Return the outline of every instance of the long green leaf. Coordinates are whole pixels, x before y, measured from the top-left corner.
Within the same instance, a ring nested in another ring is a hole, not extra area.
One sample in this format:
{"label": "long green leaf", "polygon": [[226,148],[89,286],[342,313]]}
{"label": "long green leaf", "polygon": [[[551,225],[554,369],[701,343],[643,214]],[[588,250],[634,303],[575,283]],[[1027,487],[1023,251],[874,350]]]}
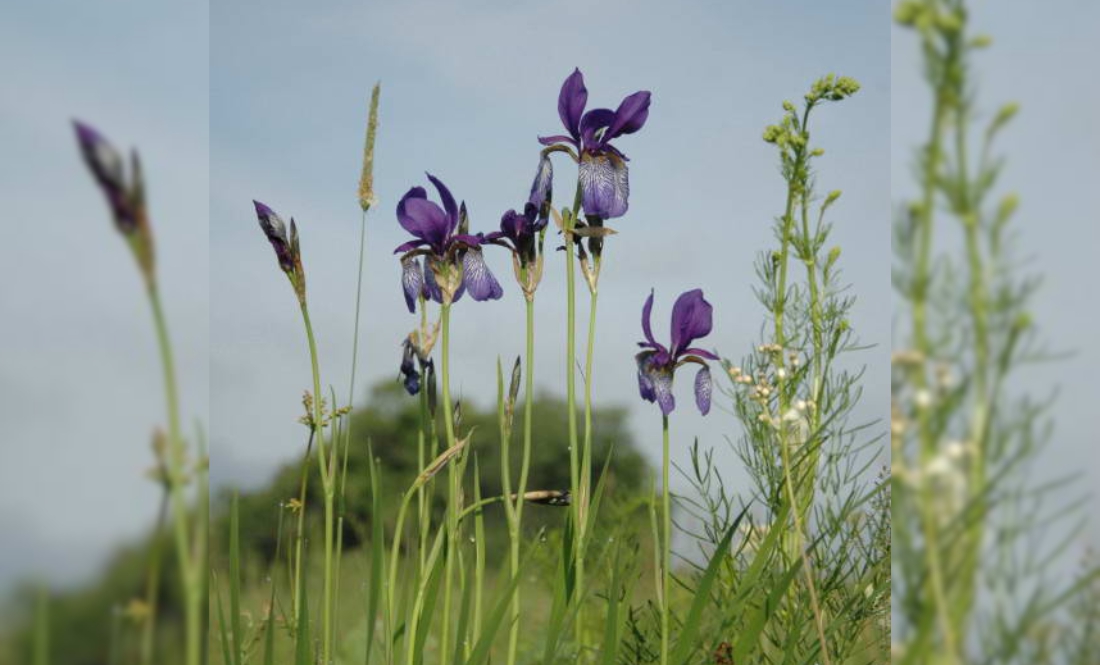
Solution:
{"label": "long green leaf", "polygon": [[234,492],[231,501],[230,524],[230,551],[229,555],[230,575],[229,583],[230,587],[230,623],[232,630],[232,658],[230,662],[234,665],[242,665],[243,657],[243,637],[241,623],[241,593],[239,518],[239,494]]}
{"label": "long green leaf", "polygon": [[483,627],[483,631],[469,657],[464,661],[466,665],[478,665],[488,662],[490,651],[496,634],[505,616],[509,612],[512,597],[532,559],[533,550],[527,554],[517,570],[515,576],[510,579],[508,584],[499,592],[494,608],[488,616]]}
{"label": "long green leaf", "polygon": [[371,495],[371,517],[372,524],[371,547],[367,616],[367,633],[365,663],[369,665],[375,636],[378,609],[381,595],[384,559],[384,536],[382,520],[381,494],[380,481],[381,473],[374,456],[371,440],[368,438],[368,466],[370,473]]}
{"label": "long green leaf", "polygon": [[[726,562],[732,538],[745,514],[744,510],[733,522],[711,557],[710,563],[696,586],[693,601],[686,619],[682,624],[680,637],[670,656],[670,663],[686,664],[698,646],[696,638],[702,622],[704,609],[711,602],[710,591],[722,566]],[[734,662],[744,662],[739,659]]]}

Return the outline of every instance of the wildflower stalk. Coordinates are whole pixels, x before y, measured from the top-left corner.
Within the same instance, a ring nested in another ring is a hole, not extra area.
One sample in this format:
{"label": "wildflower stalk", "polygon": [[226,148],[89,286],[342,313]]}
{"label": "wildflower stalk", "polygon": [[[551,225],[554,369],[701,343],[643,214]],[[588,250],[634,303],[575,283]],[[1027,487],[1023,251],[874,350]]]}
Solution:
{"label": "wildflower stalk", "polygon": [[669,661],[671,588],[670,587],[671,547],[671,496],[669,480],[670,456],[669,417],[663,414],[662,419],[662,532],[661,569],[661,644],[660,661],[661,665],[668,665]]}
{"label": "wildflower stalk", "polygon": [[[504,417],[501,413],[502,437],[502,473],[505,509],[510,534],[510,564],[512,577],[519,575],[520,559],[520,547],[522,540],[522,516],[529,473],[533,415],[533,404],[534,312],[534,293],[529,293],[526,299],[526,338],[525,359],[526,371],[524,391],[524,416],[523,449],[518,484],[514,495],[512,489],[509,453],[510,443],[510,425],[506,430]],[[520,626],[521,604],[520,586],[516,585],[512,598],[512,615],[508,646],[507,664],[512,665],[516,662]]]}
{"label": "wildflower stalk", "polygon": [[324,503],[324,576],[322,618],[322,663],[330,662],[333,634],[332,612],[333,586],[334,504],[335,489],[329,466],[329,455],[325,445],[324,429],[324,418],[317,347],[306,301],[301,297],[300,307],[309,347],[314,390],[312,402],[312,427],[317,444],[318,456]]}
{"label": "wildflower stalk", "polygon": [[[458,527],[457,511],[458,507],[458,480],[454,462],[449,462],[448,467],[448,485],[447,522],[448,540],[445,556],[443,620],[440,642],[440,654],[450,654],[451,635],[450,616],[453,602],[452,593],[454,574],[454,560],[457,555],[458,537],[457,531]],[[451,303],[445,301],[441,306],[441,370],[443,413],[447,450],[452,449],[456,444],[453,407],[450,391],[450,323]]]}
{"label": "wildflower stalk", "polygon": [[186,456],[181,429],[176,375],[168,328],[158,288],[154,280],[150,277],[147,281],[147,293],[153,316],[162,364],[168,421],[168,452],[166,456],[169,488],[173,512],[173,522],[177,554],[183,582],[185,629],[185,664],[190,665],[199,665],[202,654],[202,640],[204,624],[202,620],[204,582],[202,576],[205,570],[191,549],[191,538],[188,527],[189,519],[185,489],[186,481]]}
{"label": "wildflower stalk", "polygon": [[[928,334],[928,295],[931,282],[931,264],[935,208],[936,184],[942,159],[945,125],[950,107],[949,90],[945,79],[934,86],[934,109],[929,138],[925,151],[923,166],[921,202],[917,211],[917,258],[912,292],[914,345],[917,352],[926,358],[932,357],[933,351]],[[931,485],[922,489],[923,533],[926,543],[927,582],[929,595],[934,602],[946,652],[951,655],[957,653],[954,627],[949,613],[939,535],[938,519],[935,513]],[[936,440],[929,409],[919,409],[917,416],[921,466],[926,468],[936,454]],[[918,392],[927,390],[927,378],[923,370],[912,372],[915,388]],[[956,46],[946,51],[948,67],[957,62],[958,52]],[[933,48],[931,43],[926,43],[925,48]]]}
{"label": "wildflower stalk", "polygon": [[[564,229],[566,262],[567,318],[566,364],[567,368],[567,416],[569,435],[570,468],[571,490],[575,497],[580,497],[581,485],[578,452],[578,437],[576,417],[576,398],[575,375],[576,370],[575,337],[575,281],[576,241],[573,231],[581,207],[582,193],[581,185],[578,181],[572,213],[565,219]],[[573,505],[573,516],[575,532],[572,555],[574,560],[574,594],[583,588],[584,573],[583,548],[580,538],[582,517],[581,500],[576,500]],[[582,607],[578,606],[575,619],[575,629],[577,640],[581,642],[584,623]]]}

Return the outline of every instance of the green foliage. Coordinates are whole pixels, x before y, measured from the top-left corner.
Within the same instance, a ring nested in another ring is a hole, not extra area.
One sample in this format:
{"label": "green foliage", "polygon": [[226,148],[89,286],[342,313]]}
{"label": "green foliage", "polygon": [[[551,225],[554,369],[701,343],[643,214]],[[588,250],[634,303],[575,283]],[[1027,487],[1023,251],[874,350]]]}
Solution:
{"label": "green foliage", "polygon": [[[386,527],[392,529],[400,496],[418,474],[417,441],[420,413],[417,398],[406,395],[397,382],[376,386],[368,400],[369,406],[353,412],[353,437],[348,454],[348,471],[346,493],[345,548],[353,549],[369,542],[371,494],[368,439],[380,463],[383,484],[392,500],[382,502]],[[270,562],[275,549],[274,517],[279,507],[298,495],[301,460],[286,464],[267,487],[240,496],[241,548],[243,557],[256,563]],[[570,481],[568,465],[562,463],[563,441],[567,440],[565,402],[559,398],[540,393],[536,398],[529,488],[534,489],[568,489]],[[626,410],[618,407],[595,408],[593,422],[594,454],[601,459],[613,443],[616,449],[607,482],[609,494],[629,496],[639,493],[647,473],[647,463],[637,449],[626,426]],[[471,452],[476,453],[481,471],[481,495],[488,498],[502,495],[499,447],[495,437],[497,414],[466,402],[461,405],[463,427],[474,430]],[[502,507],[498,504],[485,509],[498,512],[500,519],[485,519],[488,563],[495,565],[505,552],[506,530]],[[562,513],[560,508],[529,505],[525,511],[524,530],[529,536],[540,529],[560,524]],[[430,499],[433,523],[442,518],[446,496],[445,483],[434,483],[435,493]],[[307,524],[320,522],[310,517],[322,509],[320,488],[312,484],[307,495]],[[213,521],[212,538],[219,539],[229,532],[224,518]],[[226,552],[225,543],[214,542],[213,552]],[[511,455],[518,469],[517,455]]]}

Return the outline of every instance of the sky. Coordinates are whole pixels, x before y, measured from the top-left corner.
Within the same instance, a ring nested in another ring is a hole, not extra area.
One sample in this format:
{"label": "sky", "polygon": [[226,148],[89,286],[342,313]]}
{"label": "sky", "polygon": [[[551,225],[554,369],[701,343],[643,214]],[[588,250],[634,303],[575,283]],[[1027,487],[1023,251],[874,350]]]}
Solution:
{"label": "sky", "polygon": [[[861,421],[888,416],[891,205],[906,194],[913,146],[921,140],[928,112],[912,40],[891,28],[889,4],[880,0],[753,2],[390,2],[223,1],[216,3],[57,0],[14,6],[0,25],[0,57],[15,63],[0,81],[1,195],[5,204],[0,340],[0,533],[0,591],[31,573],[66,582],[88,577],[119,542],[139,535],[153,520],[158,492],[142,475],[151,462],[149,435],[165,419],[152,328],[137,273],[78,157],[68,124],[75,116],[93,123],[121,147],[140,146],[149,187],[163,288],[180,370],[185,419],[203,424],[213,447],[212,473],[218,482],[254,488],[301,451],[300,394],[311,382],[307,350],[293,296],[256,224],[250,200],[260,198],[299,223],[325,383],[345,390],[350,355],[359,212],[356,193],[369,88],[379,80],[383,88],[376,170],[377,207],[369,216],[359,390],[396,376],[400,340],[415,323],[402,304],[394,247],[405,239],[392,213],[399,196],[433,172],[469,205],[474,230],[493,230],[503,210],[523,203],[537,160],[536,136],[559,132],[556,102],[560,82],[575,66],[584,70],[592,103],[612,107],[634,90],[651,89],[654,103],[645,129],[617,143],[631,158],[631,209],[608,246],[601,291],[594,392],[599,402],[627,405],[635,439],[654,460],[660,448],[657,409],[638,400],[633,360],[641,305],[650,288],[656,288],[655,328],[665,332],[671,303],[682,290],[702,287],[716,310],[710,346],[738,358],[757,340],[763,314],[753,295],[753,258],[768,243],[785,195],[773,148],[759,139],[763,127],[780,117],[782,99],[797,100],[815,78],[830,71],[859,78],[864,90],[843,105],[823,108],[814,120],[821,189],[845,191],[832,216],[845,274],[858,298],[852,324],[870,348],[857,361],[868,365]],[[1095,467],[1097,444],[1089,413],[1096,395],[1096,315],[1079,303],[1100,234],[1082,202],[1097,180],[1100,133],[1090,130],[1100,102],[1091,81],[1100,8],[1088,0],[976,2],[975,23],[996,36],[997,46],[978,62],[983,100],[1020,100],[1024,110],[1002,145],[1012,158],[1004,180],[1022,195],[1023,238],[1047,284],[1035,312],[1053,347],[1076,352],[1071,360],[1033,370],[1027,379],[1043,390],[1060,386],[1055,439],[1040,474]],[[459,302],[454,311],[454,393],[485,405],[492,395],[494,362],[521,352],[523,305],[504,254],[489,259],[507,293],[498,303]],[[564,283],[560,255],[549,256],[538,302],[537,385],[558,393],[564,387]],[[695,438],[719,449],[722,467],[741,477],[724,441],[739,429],[720,405],[705,419],[691,409],[690,381],[680,380],[673,430],[675,460]]]}

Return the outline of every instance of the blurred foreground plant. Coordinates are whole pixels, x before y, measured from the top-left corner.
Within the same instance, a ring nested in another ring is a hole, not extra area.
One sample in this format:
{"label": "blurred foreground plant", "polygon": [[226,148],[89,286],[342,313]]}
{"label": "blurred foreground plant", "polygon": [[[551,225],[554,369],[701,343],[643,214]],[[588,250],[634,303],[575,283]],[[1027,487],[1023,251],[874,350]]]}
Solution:
{"label": "blurred foreground plant", "polygon": [[[181,428],[176,375],[168,328],[158,286],[153,234],[149,219],[141,163],[136,151],[132,152],[128,171],[121,155],[97,130],[82,122],[74,122],[76,137],[86,164],[107,200],[117,229],[125,238],[141,272],[153,316],[163,369],[168,429],[154,435],[154,451],[158,460],[153,476],[163,488],[172,508],[171,525],[182,587],[183,613],[185,621],[183,653],[186,665],[199,665],[205,651],[206,565],[208,502],[208,456],[201,442],[191,459]],[[144,626],[140,650],[142,664],[155,663],[155,629],[158,612],[160,550],[155,544],[149,567],[146,595],[138,613]],[[162,509],[158,525],[164,520]]]}
{"label": "blurred foreground plant", "polygon": [[972,62],[974,53],[991,45],[990,37],[970,33],[968,8],[965,0],[907,0],[896,6],[895,20],[916,33],[922,52],[925,78],[932,92],[932,114],[928,140],[918,151],[915,170],[919,196],[902,207],[895,222],[895,286],[903,301],[892,361],[892,483],[894,538],[894,662],[956,664],[977,661],[1002,663],[1095,662],[1095,653],[1085,659],[1061,660],[1042,644],[1046,628],[1063,619],[1066,606],[1098,573],[1092,568],[1066,582],[1046,568],[1063,561],[1067,549],[1077,538],[1073,508],[1048,509],[1043,500],[1062,483],[1035,485],[1026,476],[1050,434],[1049,398],[1035,398],[1012,383],[1022,367],[1044,358],[1029,311],[1040,280],[1034,275],[1021,276],[1012,224],[1018,201],[1014,194],[996,195],[1005,160],[994,155],[993,142],[1019,110],[1014,102],[1002,106],[984,126],[978,128]]}

